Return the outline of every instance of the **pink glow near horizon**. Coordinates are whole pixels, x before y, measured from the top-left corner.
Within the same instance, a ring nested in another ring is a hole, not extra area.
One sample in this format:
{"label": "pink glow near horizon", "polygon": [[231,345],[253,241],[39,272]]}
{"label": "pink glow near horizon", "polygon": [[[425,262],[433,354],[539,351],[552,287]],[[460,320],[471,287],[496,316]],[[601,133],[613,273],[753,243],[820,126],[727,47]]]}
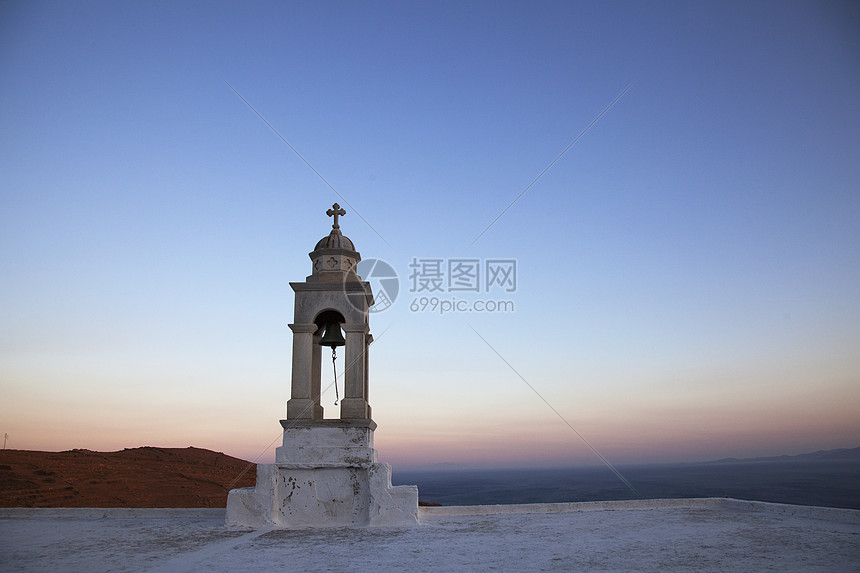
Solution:
{"label": "pink glow near horizon", "polygon": [[[755,403],[730,409],[719,403],[710,408],[701,405],[682,408],[647,407],[621,412],[592,413],[587,419],[568,419],[608,461],[617,464],[701,461],[726,457],[751,457],[801,453],[817,450],[860,445],[860,420],[853,414],[856,390],[844,392],[841,403],[826,404],[827,394],[804,400],[773,400],[767,409]],[[505,422],[483,418],[447,419],[440,424],[398,416],[380,418],[375,441],[381,460],[406,468],[448,463],[471,466],[592,465],[601,463],[592,451],[549,410],[535,409],[522,419]],[[208,414],[204,409],[183,415],[179,407],[169,418],[149,420],[146,416],[110,419],[80,417],[75,409],[45,410],[9,432],[8,448],[56,451],[78,448],[111,451],[146,445],[165,447],[202,447],[260,463],[271,462],[281,437],[276,407],[264,412],[237,412],[236,416]]]}

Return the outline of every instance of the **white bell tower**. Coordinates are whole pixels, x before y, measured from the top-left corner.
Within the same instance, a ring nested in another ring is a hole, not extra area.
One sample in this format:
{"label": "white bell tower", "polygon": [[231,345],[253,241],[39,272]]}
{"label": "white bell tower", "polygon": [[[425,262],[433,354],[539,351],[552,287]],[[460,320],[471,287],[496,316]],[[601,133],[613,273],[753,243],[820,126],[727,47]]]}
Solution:
{"label": "white bell tower", "polygon": [[[283,445],[276,449],[275,464],[258,464],[256,487],[231,490],[227,498],[227,525],[292,528],[323,527],[401,526],[417,524],[418,491],[416,486],[391,486],[391,465],[378,463],[372,437],[376,428],[368,401],[368,353],[371,342],[369,310],[373,303],[372,287],[355,273],[356,265],[361,259],[351,240],[340,233],[339,218],[347,213],[336,203],[326,213],[334,218],[331,232],[318,242],[311,253],[312,273],[304,282],[289,283],[295,293],[294,322],[289,326],[293,333],[291,394],[287,406],[287,418],[280,422],[283,429]],[[321,402],[321,362],[324,349],[321,342],[345,348],[344,394],[338,419],[325,419]]]}

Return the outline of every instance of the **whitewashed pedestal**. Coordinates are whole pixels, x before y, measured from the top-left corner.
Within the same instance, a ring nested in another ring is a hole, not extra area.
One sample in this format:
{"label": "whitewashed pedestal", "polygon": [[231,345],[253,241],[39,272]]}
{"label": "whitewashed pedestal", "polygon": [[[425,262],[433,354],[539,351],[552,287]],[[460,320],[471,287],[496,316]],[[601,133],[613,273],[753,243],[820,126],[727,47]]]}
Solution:
{"label": "whitewashed pedestal", "polygon": [[416,486],[391,486],[391,465],[377,462],[377,453],[373,448],[373,435],[376,425],[371,419],[340,420],[281,420],[284,430],[282,446],[276,449],[275,464],[258,464],[256,487],[231,490],[228,494],[226,523],[231,526],[290,528],[392,526],[417,525],[418,491]]}

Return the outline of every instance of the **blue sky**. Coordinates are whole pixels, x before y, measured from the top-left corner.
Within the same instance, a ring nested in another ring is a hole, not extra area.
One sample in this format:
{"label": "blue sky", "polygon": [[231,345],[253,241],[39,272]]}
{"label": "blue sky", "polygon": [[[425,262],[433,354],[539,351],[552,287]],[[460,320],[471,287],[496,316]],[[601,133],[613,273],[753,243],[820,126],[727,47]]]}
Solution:
{"label": "blue sky", "polygon": [[[0,191],[0,432],[9,432],[9,447],[36,449],[116,449],[141,445],[198,446],[266,460],[288,397],[293,282],[311,273],[307,254],[330,227],[324,211],[337,200],[347,208],[342,227],[365,257],[387,260],[400,272],[403,289],[393,309],[373,315],[371,394],[381,458],[405,467],[443,462],[552,465],[595,462],[587,447],[471,329],[478,331],[559,413],[609,459],[621,463],[777,454],[858,445],[860,434],[860,45],[857,8],[839,2],[675,3],[333,3],[5,2],[0,5]],[[518,286],[512,313],[410,312],[409,263],[413,258],[517,259]],[[620,99],[477,241],[472,241],[623,91]],[[331,190],[229,87],[234,87],[342,196]]]}

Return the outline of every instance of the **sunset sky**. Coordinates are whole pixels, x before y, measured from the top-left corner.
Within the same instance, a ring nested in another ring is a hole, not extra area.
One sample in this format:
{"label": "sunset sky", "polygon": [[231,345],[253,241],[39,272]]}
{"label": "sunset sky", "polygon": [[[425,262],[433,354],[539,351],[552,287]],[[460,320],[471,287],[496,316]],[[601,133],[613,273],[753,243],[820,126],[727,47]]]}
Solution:
{"label": "sunset sky", "polygon": [[[371,397],[380,459],[403,469],[446,463],[486,466],[589,465],[601,463],[573,429],[616,465],[787,454],[860,445],[860,9],[848,2],[0,2],[0,10],[0,428],[9,448],[52,450],[194,445],[265,463],[272,460],[289,394],[293,282],[311,274],[308,253],[331,226],[325,211],[337,200],[347,211],[340,224],[365,259],[387,260],[400,276],[400,294],[391,309],[372,314]],[[516,260],[515,291],[411,293],[411,261]],[[451,301],[513,301],[513,312],[434,312],[422,296]],[[328,416],[336,415],[332,388],[322,397]]]}

